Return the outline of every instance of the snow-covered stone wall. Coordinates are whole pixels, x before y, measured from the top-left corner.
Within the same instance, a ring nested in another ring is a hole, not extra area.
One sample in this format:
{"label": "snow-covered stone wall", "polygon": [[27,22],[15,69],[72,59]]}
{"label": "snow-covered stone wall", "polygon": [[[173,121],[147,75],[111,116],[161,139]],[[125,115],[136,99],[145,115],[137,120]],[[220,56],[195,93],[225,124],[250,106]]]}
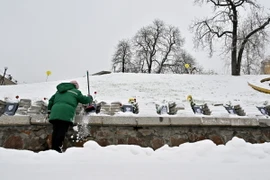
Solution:
{"label": "snow-covered stone wall", "polygon": [[[224,144],[230,140],[235,136],[242,138],[248,142],[253,143],[257,143],[270,142],[270,121],[266,119],[238,118],[221,118],[194,116],[192,117],[143,117],[129,116],[125,117],[121,116],[103,116],[97,115],[84,117],[80,116],[76,116],[76,123],[74,127],[70,127],[64,144],[65,148],[74,146],[81,147],[85,141],[94,140],[102,146],[122,144],[130,144],[157,149],[166,144],[170,146],[178,146],[186,142],[195,142],[205,139],[209,139],[218,144]],[[25,149],[35,151],[40,151],[50,149],[50,139],[52,130],[52,126],[46,119],[44,115],[18,115],[16,116],[0,116],[0,147],[20,149]]]}

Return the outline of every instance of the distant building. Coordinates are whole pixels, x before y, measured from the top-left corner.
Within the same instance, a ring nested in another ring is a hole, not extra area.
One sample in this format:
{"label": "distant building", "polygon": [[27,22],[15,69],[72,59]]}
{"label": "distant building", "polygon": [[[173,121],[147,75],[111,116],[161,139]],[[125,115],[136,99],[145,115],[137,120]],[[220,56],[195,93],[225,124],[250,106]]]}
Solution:
{"label": "distant building", "polygon": [[270,74],[270,59],[269,58],[261,62],[261,74]]}
{"label": "distant building", "polygon": [[16,85],[17,83],[17,81],[15,80],[13,80],[11,75],[8,75],[4,77],[2,76],[4,75],[0,75],[0,85]]}
{"label": "distant building", "polygon": [[99,75],[110,74],[112,72],[108,71],[100,71],[100,72],[92,74],[92,76]]}

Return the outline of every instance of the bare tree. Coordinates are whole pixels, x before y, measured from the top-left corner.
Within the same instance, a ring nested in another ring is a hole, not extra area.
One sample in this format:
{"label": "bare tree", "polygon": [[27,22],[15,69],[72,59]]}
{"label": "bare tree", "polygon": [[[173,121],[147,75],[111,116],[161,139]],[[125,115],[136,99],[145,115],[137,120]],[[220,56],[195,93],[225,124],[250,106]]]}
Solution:
{"label": "bare tree", "polygon": [[[261,13],[263,9],[255,0],[195,0],[195,3],[201,4],[205,3],[209,3],[213,5],[214,9],[214,15],[210,18],[205,19],[196,21],[191,27],[195,34],[194,42],[196,47],[208,48],[210,57],[212,56],[214,48],[214,43],[217,38],[222,38],[224,43],[224,49],[231,53],[231,75],[240,75],[241,69],[241,64],[244,51],[247,44],[252,37],[257,34],[261,32],[265,31],[265,27],[270,23],[270,15],[265,16]],[[243,10],[243,13],[249,9],[252,13],[256,14],[256,18],[253,17],[251,29],[250,29],[243,34],[239,33],[239,27],[241,27],[241,21],[240,11]]]}
{"label": "bare tree", "polygon": [[[158,46],[160,42],[161,37],[163,34],[165,29],[165,25],[163,21],[157,20],[155,20],[152,26],[144,27],[141,29],[139,31],[135,36],[134,39],[134,44],[137,50],[137,55],[138,59],[144,59],[143,66],[140,68],[144,68],[144,62],[146,62],[147,69],[147,73],[151,73],[152,71],[153,62],[157,60],[156,59],[157,52],[159,48]],[[144,72],[144,69],[140,70]]]}
{"label": "bare tree", "polygon": [[182,49],[184,42],[184,38],[181,37],[180,31],[177,27],[166,25],[163,21],[159,20],[155,20],[151,25],[142,28],[138,31],[134,37],[132,43],[128,40],[120,40],[116,48],[116,51],[113,57],[112,62],[112,66],[115,72],[123,72],[146,73],[185,73],[185,64],[189,64],[198,72],[195,65],[196,64],[195,60],[192,56]]}
{"label": "bare tree", "polygon": [[[242,72],[245,74],[260,74],[261,65],[261,61],[265,58],[265,55],[266,43],[269,43],[268,38],[269,37],[266,31],[259,31],[251,37],[248,40],[245,46],[245,49],[243,53],[242,66]],[[252,31],[254,25],[256,25],[256,21],[259,21],[256,19],[260,19],[257,12],[251,12],[248,17],[244,22],[241,27],[239,31],[240,37],[244,37],[247,36],[248,32]]]}
{"label": "bare tree", "polygon": [[250,46],[251,45],[247,45],[246,50],[245,54],[244,52],[242,67],[242,70],[243,74],[247,74],[249,75],[253,74],[257,75],[255,74],[260,74],[260,68],[261,68],[260,66],[261,62],[260,64],[260,59],[258,59],[258,58],[253,52],[252,54],[252,50]]}
{"label": "bare tree", "polygon": [[194,58],[187,52],[184,50],[182,50],[180,51],[174,55],[174,60],[172,64],[167,64],[169,65],[164,66],[163,71],[163,73],[170,72],[177,74],[180,74],[189,73],[189,68],[188,70],[185,66],[185,64],[189,64],[189,66],[193,68],[196,67],[196,62]]}
{"label": "bare tree", "polygon": [[172,66],[174,62],[174,54],[178,52],[183,44],[184,40],[181,36],[178,28],[173,26],[167,26],[163,21],[159,20],[155,20],[152,25],[143,28],[138,31],[134,38],[134,46],[136,50],[136,58],[139,62],[140,68],[140,72],[155,73],[161,73],[165,71],[166,67]]}
{"label": "bare tree", "polygon": [[131,45],[129,41],[130,40],[123,40],[119,41],[118,45],[117,45],[115,54],[113,55],[112,62],[112,66],[114,70],[114,72],[131,72],[132,70],[132,65],[131,60],[132,56]]}
{"label": "bare tree", "polygon": [[[247,43],[245,48],[245,52],[243,53],[243,57],[242,70],[243,74],[249,74],[247,75],[256,74],[260,74],[261,64],[261,60],[262,62],[263,56],[259,54],[261,53],[257,51],[259,51],[258,46],[252,43]],[[256,42],[255,40],[254,42]]]}
{"label": "bare tree", "polygon": [[182,38],[181,37],[179,29],[173,26],[168,26],[170,27],[166,27],[164,34],[161,39],[160,52],[160,61],[157,61],[158,66],[157,69],[156,73],[161,73],[163,69],[167,66],[170,66],[176,63],[174,58],[176,53],[177,53],[182,50],[180,49],[182,46],[184,42],[184,39]]}

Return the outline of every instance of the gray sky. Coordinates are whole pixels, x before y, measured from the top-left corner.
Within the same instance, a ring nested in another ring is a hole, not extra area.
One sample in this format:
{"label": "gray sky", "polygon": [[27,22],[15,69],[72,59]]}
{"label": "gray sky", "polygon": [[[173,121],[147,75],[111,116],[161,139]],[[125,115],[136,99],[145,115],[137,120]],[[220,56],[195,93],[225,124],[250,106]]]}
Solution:
{"label": "gray sky", "polygon": [[[139,29],[152,23],[153,19],[159,19],[164,21],[165,23],[179,27],[183,37],[185,38],[185,44],[184,48],[195,57],[200,65],[207,69],[214,69],[222,73],[226,73],[223,67],[224,63],[218,58],[208,58],[206,53],[202,51],[196,51],[193,49],[192,34],[189,32],[188,28],[194,18],[206,16],[210,12],[208,8],[204,8],[193,5],[193,0],[0,0],[0,73],[2,74],[5,66],[8,67],[8,74],[10,74],[21,83],[26,82],[41,82],[46,80],[46,71],[50,70],[52,73],[48,80],[61,80],[84,76],[87,69],[91,74],[103,70],[111,70],[111,59],[118,41],[125,38],[132,38]],[[259,0],[260,3],[269,4],[268,0]]]}

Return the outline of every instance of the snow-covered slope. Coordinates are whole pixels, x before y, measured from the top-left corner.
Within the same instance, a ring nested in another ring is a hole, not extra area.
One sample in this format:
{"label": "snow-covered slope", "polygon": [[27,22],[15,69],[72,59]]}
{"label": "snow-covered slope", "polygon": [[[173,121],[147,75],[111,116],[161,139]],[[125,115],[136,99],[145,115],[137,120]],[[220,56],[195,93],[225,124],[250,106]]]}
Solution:
{"label": "snow-covered slope", "polygon": [[[233,105],[239,104],[243,107],[248,116],[261,115],[256,106],[262,105],[268,102],[269,94],[262,93],[255,90],[248,85],[248,83],[253,83],[258,86],[262,85],[266,89],[268,86],[267,82],[260,83],[260,80],[269,77],[265,75],[255,76],[247,76],[211,75],[190,75],[186,74],[182,75],[170,74],[148,74],[114,73],[100,76],[90,76],[90,89],[91,93],[97,101],[104,101],[110,103],[110,102],[119,101],[122,103],[127,103],[129,98],[136,97],[138,104],[139,102],[140,111],[137,116],[144,115],[151,115],[156,116],[155,103],[159,104],[164,101],[172,101],[176,102],[178,106],[182,106],[186,109],[180,111],[174,116],[190,115],[194,115],[186,98],[188,95],[192,95],[197,104],[207,103],[212,112],[211,116],[229,116],[223,106],[213,106],[216,104],[227,104],[229,103]],[[87,94],[87,82],[86,77],[80,77],[61,81],[46,82],[31,84],[21,84],[14,86],[0,86],[0,99],[7,99],[10,101],[16,101],[15,97],[17,96],[35,101],[50,97],[56,90],[56,85],[62,82],[67,82],[71,80],[77,80],[80,85],[80,89],[83,94]]]}

